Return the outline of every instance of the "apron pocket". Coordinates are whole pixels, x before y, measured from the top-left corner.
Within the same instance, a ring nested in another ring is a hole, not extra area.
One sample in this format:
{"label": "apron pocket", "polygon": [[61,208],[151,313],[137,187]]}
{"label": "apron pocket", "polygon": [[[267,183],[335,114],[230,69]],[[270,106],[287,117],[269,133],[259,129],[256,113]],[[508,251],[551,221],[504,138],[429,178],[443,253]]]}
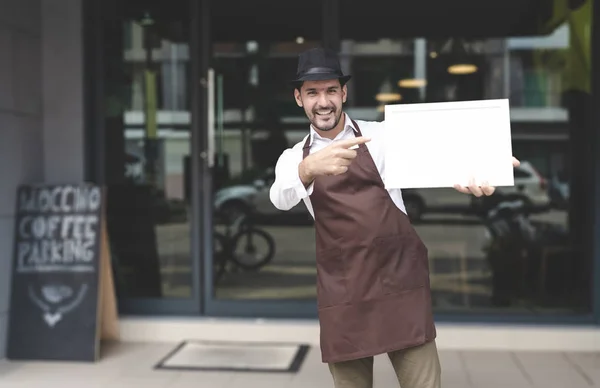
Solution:
{"label": "apron pocket", "polygon": [[427,249],[420,239],[416,236],[409,236],[403,237],[396,235],[394,236],[382,237],[375,239],[374,252],[380,264],[380,272],[379,277],[382,288],[384,294],[394,294],[409,290],[423,287],[426,283],[428,276],[428,258]]}
{"label": "apron pocket", "polygon": [[318,308],[324,308],[339,305],[347,302],[346,271],[344,261],[341,248],[332,248],[321,251],[317,254],[317,296]]}

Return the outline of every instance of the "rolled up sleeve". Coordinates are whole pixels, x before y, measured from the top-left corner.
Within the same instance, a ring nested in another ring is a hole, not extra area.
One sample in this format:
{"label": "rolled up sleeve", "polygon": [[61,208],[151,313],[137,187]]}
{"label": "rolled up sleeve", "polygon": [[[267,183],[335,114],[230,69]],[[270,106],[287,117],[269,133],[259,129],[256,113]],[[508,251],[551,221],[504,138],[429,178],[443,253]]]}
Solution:
{"label": "rolled up sleeve", "polygon": [[302,160],[302,149],[294,147],[283,152],[277,162],[275,169],[275,179],[273,184],[270,189],[270,200],[277,209],[282,210],[289,210],[298,204],[302,200],[310,196],[313,189],[313,183],[306,189],[299,176],[298,167]]}

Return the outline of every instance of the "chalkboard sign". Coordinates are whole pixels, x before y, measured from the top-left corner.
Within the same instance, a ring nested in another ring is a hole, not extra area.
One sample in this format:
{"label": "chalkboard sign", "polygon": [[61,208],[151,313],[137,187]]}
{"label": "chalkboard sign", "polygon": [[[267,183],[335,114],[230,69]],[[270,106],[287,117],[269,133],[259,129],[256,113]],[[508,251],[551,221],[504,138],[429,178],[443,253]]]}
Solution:
{"label": "chalkboard sign", "polygon": [[18,188],[17,199],[11,303],[7,355],[9,359],[23,359],[81,361],[92,361],[98,358],[100,315],[101,314],[102,248],[105,231],[103,224],[103,190],[98,186],[86,184],[78,185],[64,185],[22,186]]}

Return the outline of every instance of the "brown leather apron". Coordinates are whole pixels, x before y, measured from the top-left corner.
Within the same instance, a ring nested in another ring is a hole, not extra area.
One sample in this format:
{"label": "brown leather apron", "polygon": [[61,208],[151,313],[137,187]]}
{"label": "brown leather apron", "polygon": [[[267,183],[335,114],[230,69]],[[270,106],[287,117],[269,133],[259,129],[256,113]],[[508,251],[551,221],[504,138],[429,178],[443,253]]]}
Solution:
{"label": "brown leather apron", "polygon": [[[392,201],[366,145],[361,143],[357,151],[357,156],[346,173],[338,176],[320,176],[315,179],[313,191],[310,197],[315,215],[317,276],[317,297],[322,361],[330,363],[362,358],[420,345],[437,337],[432,312],[427,249],[413,228],[408,218]],[[309,135],[302,151],[304,159],[309,154],[311,137]],[[353,120],[358,136],[362,136],[358,126]]]}

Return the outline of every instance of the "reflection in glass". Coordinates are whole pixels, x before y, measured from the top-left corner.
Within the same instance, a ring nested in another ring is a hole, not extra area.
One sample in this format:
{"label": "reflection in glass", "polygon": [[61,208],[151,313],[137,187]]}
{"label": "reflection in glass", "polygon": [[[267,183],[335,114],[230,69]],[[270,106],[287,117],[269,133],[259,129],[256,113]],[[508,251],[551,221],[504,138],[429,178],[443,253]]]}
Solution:
{"label": "reflection in glass", "polygon": [[108,228],[119,297],[190,298],[192,283],[190,246],[189,201],[184,188],[184,162],[190,153],[189,74],[188,38],[184,33],[189,14],[186,9],[187,2],[179,2],[167,19],[158,9],[167,3],[160,1],[144,5],[128,2],[117,11],[110,9],[110,19],[105,19],[103,41],[105,109],[104,125],[105,156],[105,176],[108,198]]}

